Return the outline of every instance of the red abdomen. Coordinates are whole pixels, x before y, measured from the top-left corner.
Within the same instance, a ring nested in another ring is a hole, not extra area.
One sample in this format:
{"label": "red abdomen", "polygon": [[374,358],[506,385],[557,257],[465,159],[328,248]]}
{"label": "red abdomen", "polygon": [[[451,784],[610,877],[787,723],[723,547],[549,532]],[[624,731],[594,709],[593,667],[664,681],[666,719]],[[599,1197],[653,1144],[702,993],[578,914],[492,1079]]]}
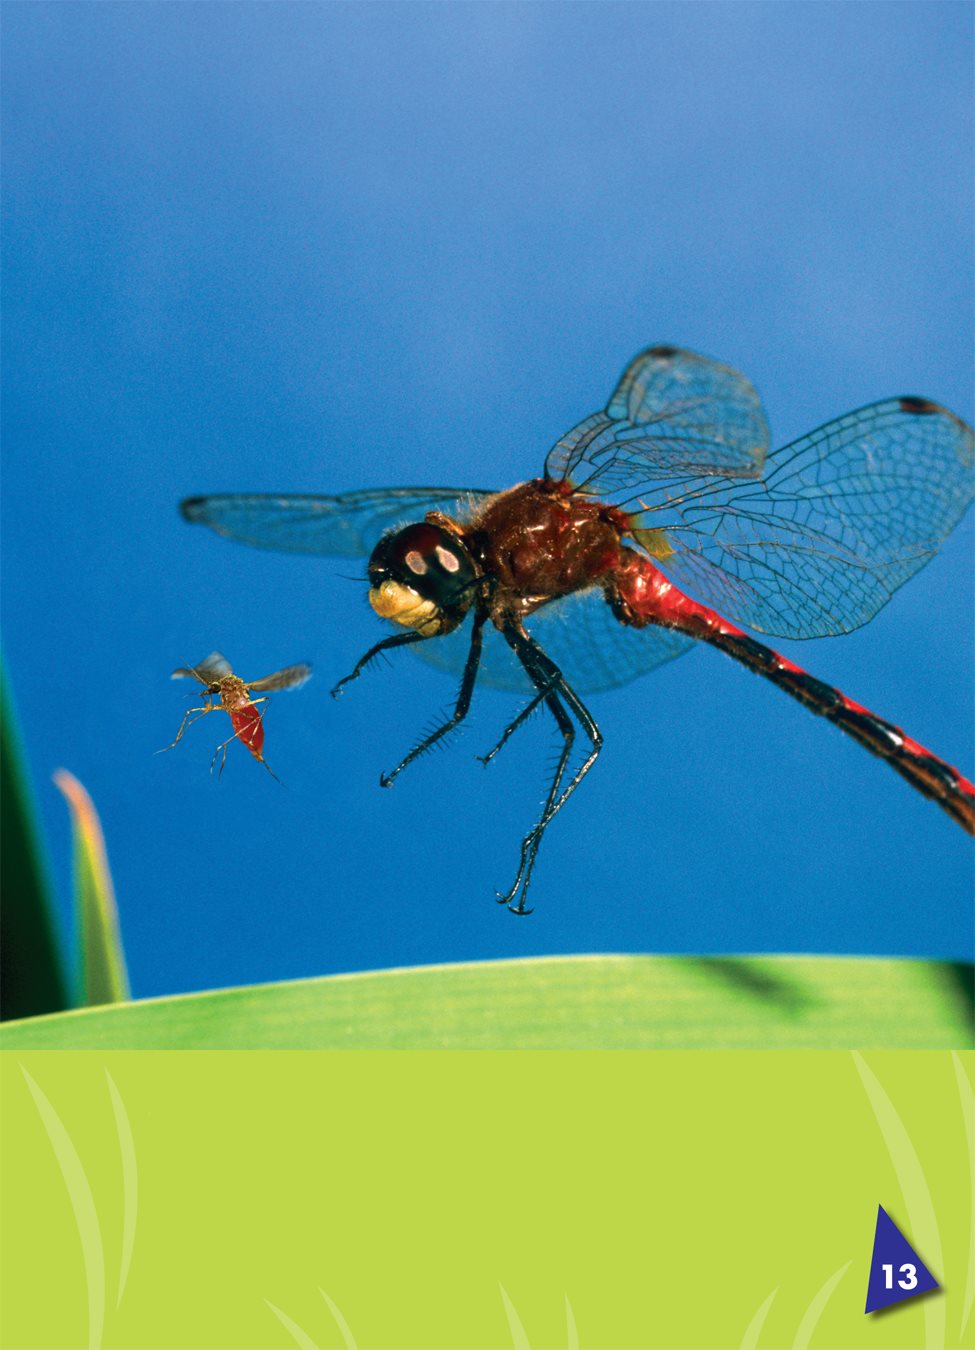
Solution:
{"label": "red abdomen", "polygon": [[230,718],[238,739],[243,743],[257,760],[261,762],[264,737],[262,716],[259,709],[254,703],[246,703],[241,707],[230,712]]}
{"label": "red abdomen", "polygon": [[716,612],[685,595],[648,559],[623,547],[621,561],[608,594],[615,613],[622,622],[638,628],[653,624],[675,629],[713,645],[778,686],[817,715],[821,715],[883,760],[920,792],[933,799],[968,832],[975,834],[975,786],[954,768],[892,724],[743,632]]}

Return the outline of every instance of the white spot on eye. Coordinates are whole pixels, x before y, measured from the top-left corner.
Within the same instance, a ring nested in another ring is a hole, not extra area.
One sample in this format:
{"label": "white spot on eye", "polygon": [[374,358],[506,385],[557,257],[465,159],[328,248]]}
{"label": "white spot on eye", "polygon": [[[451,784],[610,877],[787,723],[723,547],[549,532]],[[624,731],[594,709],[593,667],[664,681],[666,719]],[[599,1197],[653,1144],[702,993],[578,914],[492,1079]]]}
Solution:
{"label": "white spot on eye", "polygon": [[442,546],[437,546],[436,551],[437,558],[444,570],[452,573],[458,571],[460,566],[460,561],[458,557]]}
{"label": "white spot on eye", "polygon": [[424,575],[428,570],[428,566],[425,560],[421,554],[415,550],[407,553],[405,559],[407,567],[416,575]]}

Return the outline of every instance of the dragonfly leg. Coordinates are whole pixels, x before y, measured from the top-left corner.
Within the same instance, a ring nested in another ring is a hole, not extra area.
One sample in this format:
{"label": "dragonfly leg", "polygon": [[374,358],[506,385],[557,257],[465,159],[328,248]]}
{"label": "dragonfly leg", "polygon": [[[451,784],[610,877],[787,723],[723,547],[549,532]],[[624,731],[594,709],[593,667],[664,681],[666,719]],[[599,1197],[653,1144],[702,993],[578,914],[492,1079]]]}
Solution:
{"label": "dragonfly leg", "polygon": [[[185,714],[176,737],[173,742],[155,753],[163,753],[176,746],[182,738],[188,726],[192,725],[204,715],[215,710],[217,705],[209,702],[202,707],[189,709]],[[193,714],[198,714],[194,718]]]}
{"label": "dragonfly leg", "polygon": [[486,614],[479,610],[474,616],[469,650],[454,711],[449,719],[421,741],[391,772],[380,776],[380,786],[389,787],[404,768],[429,749],[457,726],[466,716],[469,709],[480,660],[482,645],[482,632]]}
{"label": "dragonfly leg", "polygon": [[551,682],[546,682],[538,691],[535,696],[507,727],[497,743],[486,755],[477,757],[486,767],[499,752],[515,732],[553,692],[554,686]]}
{"label": "dragonfly leg", "polygon": [[[519,868],[514,883],[507,893],[497,897],[515,913],[531,913],[524,903],[541,840],[548,824],[561,809],[593,765],[602,747],[603,739],[598,727],[588,710],[565,680],[561,671],[529,634],[512,626],[504,630],[504,635],[552,713],[563,736],[563,749],[540,818],[522,841]],[[574,739],[574,728],[563,703],[572,711],[590,742],[590,752],[563,789],[562,783]]]}
{"label": "dragonfly leg", "polygon": [[368,650],[359,660],[351,673],[339,681],[331,691],[332,698],[338,698],[346,684],[358,678],[361,673],[375,658],[382,651],[424,640],[426,636],[416,631],[412,631],[402,634],[397,634],[381,641]]}
{"label": "dragonfly leg", "polygon": [[[546,822],[557,799],[566,768],[575,740],[575,727],[555,693],[549,693],[544,700],[552,713],[563,736],[563,745],[544,805],[541,821],[522,839],[518,871],[514,882],[507,893],[496,892],[497,902],[508,906],[514,914],[527,915],[534,911],[525,904],[529,884]],[[513,903],[517,895],[517,903]]]}

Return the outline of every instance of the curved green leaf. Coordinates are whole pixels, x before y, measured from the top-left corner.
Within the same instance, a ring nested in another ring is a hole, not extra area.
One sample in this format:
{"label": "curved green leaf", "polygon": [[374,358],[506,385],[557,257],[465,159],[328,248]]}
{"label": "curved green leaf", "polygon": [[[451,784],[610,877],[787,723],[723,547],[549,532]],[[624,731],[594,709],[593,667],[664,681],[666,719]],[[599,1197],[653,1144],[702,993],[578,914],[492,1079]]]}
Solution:
{"label": "curved green leaf", "polygon": [[950,965],[903,960],[809,957],[710,958],[592,955],[381,971],[240,988],[84,1009],[0,1026],[0,1048],[212,1048],[862,1048],[964,1048],[972,1042],[970,1025]]}
{"label": "curved green leaf", "polygon": [[64,796],[70,809],[73,829],[75,884],[84,1002],[90,1006],[129,1000],[129,988],[114,892],[100,820],[89,795],[79,780],[66,770],[60,769],[54,773],[54,782]]}

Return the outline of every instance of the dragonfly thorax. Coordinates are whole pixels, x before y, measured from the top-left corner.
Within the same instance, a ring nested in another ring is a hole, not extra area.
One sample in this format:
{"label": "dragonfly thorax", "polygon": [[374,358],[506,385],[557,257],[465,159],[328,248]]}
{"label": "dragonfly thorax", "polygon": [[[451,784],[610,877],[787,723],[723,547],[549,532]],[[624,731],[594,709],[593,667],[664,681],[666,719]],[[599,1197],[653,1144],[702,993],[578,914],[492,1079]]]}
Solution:
{"label": "dragonfly thorax", "polygon": [[369,562],[370,604],[380,616],[428,637],[449,632],[459,626],[474,600],[476,582],[479,572],[472,558],[458,536],[430,522],[421,522],[384,535],[374,550]]}

